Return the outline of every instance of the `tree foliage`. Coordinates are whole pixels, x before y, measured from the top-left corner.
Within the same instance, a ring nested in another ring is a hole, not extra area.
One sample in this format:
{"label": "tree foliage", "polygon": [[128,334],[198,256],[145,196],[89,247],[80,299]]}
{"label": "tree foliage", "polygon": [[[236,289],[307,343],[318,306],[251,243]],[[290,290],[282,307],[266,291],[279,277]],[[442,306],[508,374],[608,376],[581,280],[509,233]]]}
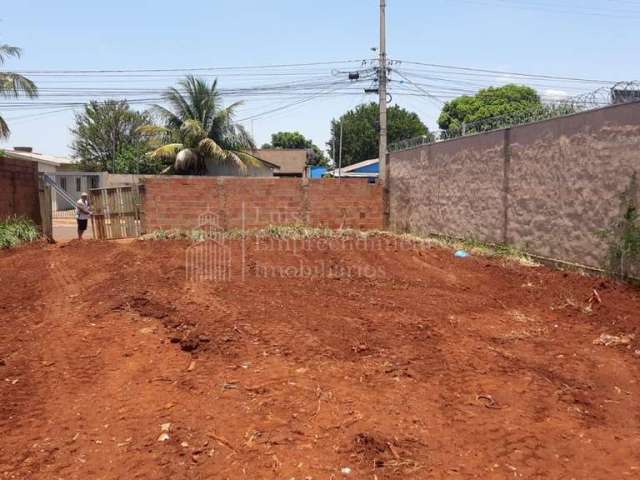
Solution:
{"label": "tree foliage", "polygon": [[211,85],[207,81],[192,76],[188,76],[175,87],[169,88],[163,95],[163,99],[170,106],[153,105],[153,111],[160,119],[163,126],[148,125],[139,130],[149,136],[150,141],[155,148],[147,154],[150,159],[172,163],[174,172],[178,174],[203,175],[221,166],[229,167],[233,171],[239,174],[246,174],[248,166],[261,166],[260,161],[249,153],[255,146],[254,141],[244,127],[234,122],[233,118],[235,110],[243,102],[236,102],[224,108],[221,95],[217,88],[217,79]]}
{"label": "tree foliage", "polygon": [[[34,82],[23,76],[15,73],[10,72],[0,71],[0,97],[11,98],[15,98],[23,95],[28,97],[33,98],[38,96],[38,90]],[[21,55],[21,49],[5,44],[0,46],[0,65],[4,65],[6,61],[9,57],[19,58]],[[10,129],[5,119],[0,116],[0,138],[8,138],[10,134]]]}
{"label": "tree foliage", "polygon": [[271,135],[271,143],[262,145],[262,149],[306,149],[309,151],[308,158],[308,165],[325,165],[328,161],[323,151],[309,139],[299,132],[294,131],[292,132],[278,132]]}
{"label": "tree foliage", "polygon": [[146,153],[149,148],[148,143],[145,141],[144,145],[126,145],[121,148],[116,157],[115,172],[119,173],[134,174],[159,174],[171,166],[159,159],[150,158]]}
{"label": "tree foliage", "polygon": [[157,173],[163,166],[145,161],[144,154],[149,148],[145,137],[138,129],[149,122],[148,114],[138,112],[132,109],[126,101],[109,100],[102,102],[93,101],[86,105],[83,111],[75,115],[75,122],[71,130],[73,137],[71,148],[74,155],[79,161],[81,168],[88,171],[107,171],[113,173]]}
{"label": "tree foliage", "polygon": [[[327,144],[332,158],[338,161],[340,140],[340,129],[342,123],[342,165],[347,166],[362,161],[377,158],[379,153],[379,105],[373,102],[368,104],[363,104],[347,112],[338,119],[331,120],[331,138]],[[391,143],[406,139],[429,134],[428,130],[417,114],[395,105],[388,109],[388,141]]]}
{"label": "tree foliage", "polygon": [[445,104],[439,117],[438,122],[440,128],[445,131],[454,134],[461,132],[463,123],[469,124],[478,121],[500,116],[513,114],[542,107],[541,99],[535,90],[527,86],[509,84],[501,87],[490,87],[479,91],[476,95],[459,97]]}

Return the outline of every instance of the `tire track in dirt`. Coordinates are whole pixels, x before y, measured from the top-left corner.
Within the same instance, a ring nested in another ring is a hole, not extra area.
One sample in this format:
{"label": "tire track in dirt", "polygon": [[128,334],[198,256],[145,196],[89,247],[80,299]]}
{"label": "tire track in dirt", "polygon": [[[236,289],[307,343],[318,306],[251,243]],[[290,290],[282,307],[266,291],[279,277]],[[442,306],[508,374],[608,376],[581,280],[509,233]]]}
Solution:
{"label": "tire track in dirt", "polygon": [[[17,431],[30,425],[39,429],[39,435],[31,439],[33,442],[22,455],[21,464],[18,468],[19,475],[30,476],[42,470],[46,471],[50,465],[54,463],[60,449],[59,441],[67,432],[71,404],[58,401],[59,397],[67,400],[69,390],[79,399],[88,396],[83,389],[90,388],[94,377],[101,366],[94,363],[99,359],[88,359],[84,352],[82,335],[86,335],[86,325],[80,325],[75,321],[83,317],[77,302],[81,292],[80,279],[74,267],[78,260],[66,254],[64,248],[51,246],[47,248],[49,262],[42,268],[38,268],[39,276],[31,280],[48,286],[40,300],[46,307],[43,312],[44,318],[37,333],[23,342],[24,347],[20,354],[23,359],[20,374],[31,387],[24,392],[27,397],[22,403],[27,407],[19,412],[14,412],[20,419],[20,423],[11,426],[10,431]],[[22,399],[17,395],[18,404]]]}
{"label": "tire track in dirt", "polygon": [[[632,312],[640,303],[630,292],[613,286],[590,314],[579,308],[554,309],[573,297],[575,303],[593,288],[594,280],[478,258],[458,262],[447,249],[329,252],[319,257],[337,268],[370,265],[386,273],[372,278],[344,275],[286,278],[250,276],[243,282],[188,284],[185,280],[185,242],[137,242],[126,244],[87,242],[24,257],[23,276],[16,260],[9,265],[14,283],[25,286],[28,272],[47,262],[62,265],[64,281],[47,289],[34,284],[32,297],[10,290],[13,336],[26,342],[15,366],[33,377],[23,395],[2,391],[26,420],[7,425],[11,448],[0,446],[0,478],[284,478],[338,478],[342,467],[352,468],[351,478],[540,478],[606,478],[633,474],[638,458],[640,419],[628,414],[640,394],[638,365],[631,351],[595,346],[591,342],[604,330],[629,330]],[[313,253],[294,255],[279,251],[251,254],[256,262],[283,266],[317,258]],[[39,314],[36,306],[24,308],[23,304],[51,301],[42,333],[31,338],[25,322]],[[189,354],[181,350],[183,338],[204,335]],[[161,423],[171,423],[169,442],[157,442]],[[35,367],[51,357],[55,363],[46,370]],[[585,410],[599,413],[592,419]]]}

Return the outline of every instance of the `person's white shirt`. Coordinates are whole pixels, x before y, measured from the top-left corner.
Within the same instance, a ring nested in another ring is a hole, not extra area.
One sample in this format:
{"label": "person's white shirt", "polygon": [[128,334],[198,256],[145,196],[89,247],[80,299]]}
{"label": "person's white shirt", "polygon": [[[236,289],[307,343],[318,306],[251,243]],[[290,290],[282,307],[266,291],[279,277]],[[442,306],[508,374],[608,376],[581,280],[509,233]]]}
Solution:
{"label": "person's white shirt", "polygon": [[76,211],[76,218],[80,220],[87,220],[91,217],[90,213],[86,213],[84,212],[89,210],[89,204],[88,200],[84,200],[81,198],[77,200]]}

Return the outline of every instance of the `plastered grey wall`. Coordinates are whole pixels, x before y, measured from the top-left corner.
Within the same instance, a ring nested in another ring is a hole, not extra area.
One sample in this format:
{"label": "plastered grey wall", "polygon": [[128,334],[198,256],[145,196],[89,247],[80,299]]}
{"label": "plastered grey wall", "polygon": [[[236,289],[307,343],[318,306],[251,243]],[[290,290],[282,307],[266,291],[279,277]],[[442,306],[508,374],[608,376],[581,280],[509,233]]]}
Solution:
{"label": "plastered grey wall", "polygon": [[503,177],[495,174],[503,169],[504,134],[500,131],[480,136],[462,138],[456,141],[441,142],[394,154],[390,162],[390,220],[392,228],[403,231],[410,231],[423,234],[440,233],[461,237],[478,236],[493,241],[500,241],[502,233],[503,191]]}
{"label": "plastered grey wall", "polygon": [[389,183],[390,225],[396,230],[427,234],[440,234],[513,244],[533,254],[596,267],[605,267],[608,244],[598,232],[611,226],[621,216],[621,195],[628,189],[633,172],[640,174],[640,103],[615,106],[524,126],[438,143],[391,154]]}

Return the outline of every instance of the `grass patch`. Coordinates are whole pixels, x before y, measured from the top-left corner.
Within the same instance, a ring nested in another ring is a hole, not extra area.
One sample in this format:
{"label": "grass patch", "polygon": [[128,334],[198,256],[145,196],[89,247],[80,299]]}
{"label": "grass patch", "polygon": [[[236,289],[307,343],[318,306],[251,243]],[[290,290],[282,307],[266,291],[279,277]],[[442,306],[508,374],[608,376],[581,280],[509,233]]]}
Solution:
{"label": "grass patch", "polygon": [[263,228],[257,229],[242,230],[238,229],[206,231],[201,229],[185,230],[176,229],[168,230],[157,230],[142,236],[141,240],[179,240],[202,241],[213,238],[222,239],[261,238],[296,240],[301,240],[317,238],[330,238],[353,237],[364,238],[368,232],[362,232],[355,230],[346,229],[340,230],[334,230],[326,228],[317,228],[296,224],[288,225],[271,225]]}
{"label": "grass patch", "polygon": [[490,244],[472,239],[463,240],[440,236],[421,236],[405,233],[399,234],[387,231],[379,230],[364,231],[352,229],[339,229],[319,228],[296,224],[288,225],[272,225],[262,228],[243,231],[239,229],[207,231],[203,230],[158,230],[142,236],[141,240],[185,240],[194,242],[205,241],[212,238],[221,239],[240,239],[245,238],[287,240],[295,241],[316,239],[357,240],[386,239],[397,242],[404,247],[414,248],[437,247],[455,250],[463,249],[476,256],[491,257],[498,257],[527,266],[540,266],[532,258],[512,246],[499,244]]}
{"label": "grass patch", "polygon": [[31,242],[40,238],[40,234],[38,228],[32,220],[24,217],[10,217],[0,221],[0,248],[11,248],[21,244]]}

